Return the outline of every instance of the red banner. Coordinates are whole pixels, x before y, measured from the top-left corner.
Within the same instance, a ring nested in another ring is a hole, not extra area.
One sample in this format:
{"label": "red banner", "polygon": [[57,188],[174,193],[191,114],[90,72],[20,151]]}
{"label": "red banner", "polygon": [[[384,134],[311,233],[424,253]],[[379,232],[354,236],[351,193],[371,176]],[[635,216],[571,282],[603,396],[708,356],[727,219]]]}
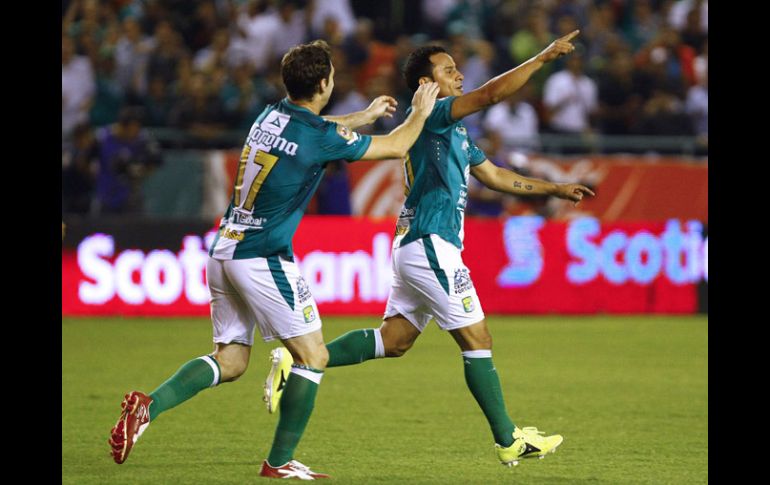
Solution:
{"label": "red banner", "polygon": [[[708,243],[701,222],[672,220],[658,223],[601,223],[595,218],[581,218],[565,223],[548,222],[535,216],[493,220],[467,219],[464,258],[486,313],[695,313],[698,309],[697,286],[708,277]],[[62,315],[208,315],[208,294],[205,280],[206,248],[214,232],[203,235],[180,235],[178,247],[149,249],[124,248],[114,235],[98,233],[84,236],[75,249],[64,249],[62,257]],[[391,249],[393,220],[307,216],[300,225],[294,241],[296,259],[323,314],[374,314],[383,312],[391,282]]]}

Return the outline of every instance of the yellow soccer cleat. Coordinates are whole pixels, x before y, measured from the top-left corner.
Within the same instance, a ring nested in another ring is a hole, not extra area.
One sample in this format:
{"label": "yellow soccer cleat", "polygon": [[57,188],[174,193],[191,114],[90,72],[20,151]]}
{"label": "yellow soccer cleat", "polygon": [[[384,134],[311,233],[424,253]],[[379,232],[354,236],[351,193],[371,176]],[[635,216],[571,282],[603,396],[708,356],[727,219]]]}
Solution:
{"label": "yellow soccer cleat", "polygon": [[563,437],[560,435],[542,436],[545,434],[534,427],[525,427],[523,429],[516,427],[513,433],[514,442],[511,446],[505,447],[495,444],[496,454],[503,465],[512,466],[518,465],[519,459],[537,457],[543,459],[547,453],[554,453],[556,449],[563,441]]}
{"label": "yellow soccer cleat", "polygon": [[271,351],[270,357],[271,365],[271,370],[265,381],[263,395],[263,400],[266,404],[269,413],[273,413],[277,410],[283,390],[290,373],[293,359],[289,351],[286,348],[280,347]]}

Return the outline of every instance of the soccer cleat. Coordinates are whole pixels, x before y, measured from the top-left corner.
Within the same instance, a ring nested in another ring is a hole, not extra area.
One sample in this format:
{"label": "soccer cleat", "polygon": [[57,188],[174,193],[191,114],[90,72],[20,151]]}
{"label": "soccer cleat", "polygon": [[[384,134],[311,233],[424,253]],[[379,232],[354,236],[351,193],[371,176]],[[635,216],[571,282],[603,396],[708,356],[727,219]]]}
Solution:
{"label": "soccer cleat", "polygon": [[260,473],[261,477],[288,479],[313,480],[321,478],[330,478],[330,475],[314,472],[304,465],[296,460],[292,460],[280,467],[273,467],[265,460],[263,463]]}
{"label": "soccer cleat", "polygon": [[562,435],[543,436],[544,432],[538,431],[536,427],[525,427],[523,429],[516,427],[513,433],[514,442],[511,446],[505,447],[495,444],[497,455],[502,464],[509,466],[513,466],[518,465],[518,459],[536,457],[543,459],[547,453],[554,453],[557,447],[562,443],[563,439]]}
{"label": "soccer cleat", "polygon": [[286,348],[280,347],[271,351],[270,357],[271,365],[271,370],[265,381],[263,395],[263,400],[266,404],[269,413],[274,413],[278,408],[279,402],[293,363],[293,359],[289,351]]}
{"label": "soccer cleat", "polygon": [[111,439],[108,441],[111,446],[111,453],[115,462],[120,465],[126,460],[133,446],[138,439],[150,423],[149,407],[152,402],[150,397],[138,391],[134,391],[126,395],[121,405],[122,411],[118,421],[111,431]]}

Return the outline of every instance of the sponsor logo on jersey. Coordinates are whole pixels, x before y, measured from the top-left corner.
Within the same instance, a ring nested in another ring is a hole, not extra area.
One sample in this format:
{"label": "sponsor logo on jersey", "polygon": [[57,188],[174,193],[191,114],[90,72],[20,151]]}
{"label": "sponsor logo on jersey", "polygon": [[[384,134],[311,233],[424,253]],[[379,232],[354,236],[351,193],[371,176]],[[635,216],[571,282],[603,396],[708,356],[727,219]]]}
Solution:
{"label": "sponsor logo on jersey", "polygon": [[267,151],[275,148],[289,155],[294,156],[298,148],[298,144],[290,141],[280,136],[286,128],[291,118],[290,116],[274,110],[268,114],[260,124],[254,123],[247,139],[248,144],[255,145],[260,149]]}
{"label": "sponsor logo on jersey", "polygon": [[234,240],[238,241],[242,241],[244,238],[244,233],[240,231],[235,230],[226,228],[223,228],[221,232],[223,237]]}
{"label": "sponsor logo on jersey", "polygon": [[249,144],[272,148],[276,148],[280,151],[292,156],[296,154],[298,147],[298,143],[290,142],[282,137],[263,131],[255,125],[249,135],[248,142]]}
{"label": "sponsor logo on jersey", "polygon": [[454,277],[454,288],[456,294],[460,294],[468,291],[473,288],[473,284],[470,278],[469,274],[469,270],[466,268],[460,268],[455,270]]}
{"label": "sponsor logo on jersey", "polygon": [[304,317],[306,323],[311,323],[316,317],[313,306],[308,306],[303,309],[303,313]]}
{"label": "sponsor logo on jersey", "polygon": [[474,311],[475,307],[475,305],[472,297],[470,296],[469,296],[462,299],[463,308],[466,313],[470,313]]}
{"label": "sponsor logo on jersey", "polygon": [[339,135],[347,141],[346,145],[350,145],[356,142],[360,137],[357,133],[351,130],[347,127],[341,124],[337,124],[336,131]]}
{"label": "sponsor logo on jersey", "polygon": [[246,212],[242,212],[235,208],[231,215],[230,220],[234,223],[242,225],[250,226],[254,228],[261,229],[266,222],[267,222],[267,218],[263,217],[255,217],[251,214]]}
{"label": "sponsor logo on jersey", "polygon": [[312,297],[309,287],[307,283],[303,277],[299,277],[297,281],[297,294],[300,305]]}

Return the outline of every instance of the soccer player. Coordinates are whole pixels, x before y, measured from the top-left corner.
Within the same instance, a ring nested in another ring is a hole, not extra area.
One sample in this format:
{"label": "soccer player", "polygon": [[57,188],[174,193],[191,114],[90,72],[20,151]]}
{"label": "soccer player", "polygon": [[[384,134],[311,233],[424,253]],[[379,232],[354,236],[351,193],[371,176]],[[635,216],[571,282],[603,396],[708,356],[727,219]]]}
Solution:
{"label": "soccer player", "polygon": [[[437,82],[440,87],[439,98],[420,136],[405,158],[404,167],[407,197],[398,219],[392,252],[394,275],[381,328],[352,331],[328,343],[329,359],[327,367],[357,364],[370,359],[401,356],[410,349],[430,320],[434,317],[440,328],[449,332],[461,349],[467,385],[487,419],[493,434],[497,456],[503,465],[515,465],[520,458],[546,455],[562,443],[561,435],[545,436],[534,427],[520,428],[514,425],[507,412],[497,372],[492,360],[492,338],[485,322],[483,312],[467,268],[461,259],[464,214],[469,173],[491,189],[512,194],[548,194],[578,203],[586,194],[595,195],[589,188],[578,184],[557,184],[525,177],[494,165],[470,139],[461,120],[465,117],[506,99],[518,90],[543,64],[573,51],[574,47],[570,42],[580,31],[575,31],[555,41],[533,58],[464,95],[463,76],[443,47],[426,45],[413,52],[406,62],[404,73],[408,86],[414,91],[425,83]],[[265,385],[265,399],[271,411],[281,399],[276,382],[278,371],[288,365],[289,356],[277,349],[273,353],[273,367]]]}
{"label": "soccer player", "polygon": [[235,380],[246,371],[256,326],[265,341],[280,339],[294,360],[283,390],[280,416],[271,450],[260,471],[262,477],[306,479],[327,478],[293,459],[294,452],[308,422],[328,358],[316,304],[293,259],[292,237],[324,173],[326,164],[332,160],[386,159],[402,157],[417,138],[434,104],[440,87],[435,83],[424,84],[414,94],[411,113],[403,124],[384,136],[358,135],[352,128],[373,122],[377,117],[390,115],[395,109],[395,100],[387,96],[377,98],[365,111],[326,120],[318,115],[327,103],[334,87],[334,71],[328,45],[322,40],[292,48],[282,59],[281,74],[289,97],[266,108],[255,121],[244,144],[231,199],[209,253],[207,277],[211,298],[214,352],[186,363],[171,377],[148,395],[134,390],[125,396],[120,417],[111,434],[112,455],[117,464],[123,463],[140,435],[160,414],[189,399],[204,389]]}

